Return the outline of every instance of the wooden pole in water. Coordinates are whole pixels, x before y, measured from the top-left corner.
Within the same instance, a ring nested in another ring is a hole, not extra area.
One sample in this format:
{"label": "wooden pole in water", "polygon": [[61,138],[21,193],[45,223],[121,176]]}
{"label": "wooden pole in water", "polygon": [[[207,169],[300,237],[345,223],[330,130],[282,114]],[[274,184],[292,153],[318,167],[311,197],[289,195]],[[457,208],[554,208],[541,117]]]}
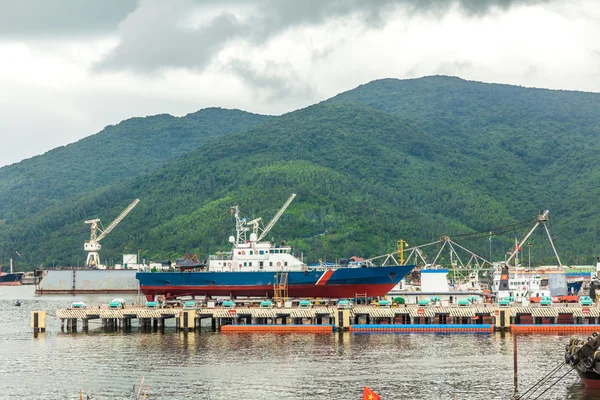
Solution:
{"label": "wooden pole in water", "polygon": [[149,390],[150,386],[151,385],[148,385],[145,390],[143,395],[142,400],[145,400],[147,395],[147,391]]}
{"label": "wooden pole in water", "polygon": [[513,338],[513,349],[514,377],[514,392],[517,393],[518,389],[518,361],[517,340],[517,334],[513,332],[512,334]]}
{"label": "wooden pole in water", "polygon": [[144,381],[144,377],[143,375],[141,381],[140,385],[136,398],[141,394],[141,392],[143,385]]}

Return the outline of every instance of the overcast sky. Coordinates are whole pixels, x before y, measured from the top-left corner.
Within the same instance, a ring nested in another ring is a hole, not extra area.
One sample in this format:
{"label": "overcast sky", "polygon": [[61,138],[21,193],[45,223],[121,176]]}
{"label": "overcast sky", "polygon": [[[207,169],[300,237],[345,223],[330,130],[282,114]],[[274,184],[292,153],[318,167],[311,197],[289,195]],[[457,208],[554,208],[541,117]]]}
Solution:
{"label": "overcast sky", "polygon": [[465,79],[537,87],[600,92],[600,1],[596,0],[268,0],[175,0],[163,1],[125,0],[0,0],[0,167],[82,139],[126,118],[164,113],[180,116],[210,106],[234,108],[265,114],[282,114],[317,102],[369,81],[382,78],[412,78],[436,74],[459,76]]}

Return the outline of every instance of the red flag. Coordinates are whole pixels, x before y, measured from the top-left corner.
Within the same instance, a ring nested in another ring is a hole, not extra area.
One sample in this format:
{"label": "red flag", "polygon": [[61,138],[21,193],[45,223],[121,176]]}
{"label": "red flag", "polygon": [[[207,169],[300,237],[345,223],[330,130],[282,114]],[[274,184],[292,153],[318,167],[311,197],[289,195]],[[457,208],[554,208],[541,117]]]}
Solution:
{"label": "red flag", "polygon": [[380,400],[380,396],[374,392],[366,386],[364,386],[363,396],[363,400]]}

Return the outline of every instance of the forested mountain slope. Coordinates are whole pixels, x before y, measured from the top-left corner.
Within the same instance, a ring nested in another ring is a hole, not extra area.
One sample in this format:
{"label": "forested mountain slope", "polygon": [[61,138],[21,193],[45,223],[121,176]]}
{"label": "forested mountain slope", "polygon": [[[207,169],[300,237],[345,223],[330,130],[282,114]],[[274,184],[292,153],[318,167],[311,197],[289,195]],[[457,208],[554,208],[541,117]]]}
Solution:
{"label": "forested mountain slope", "polygon": [[[65,204],[58,204],[22,218],[19,224],[4,223],[3,240],[28,253],[40,255],[37,262],[71,264],[84,259],[82,243],[90,235],[83,220],[96,216],[109,223],[136,196],[143,201],[103,242],[102,259],[117,261],[122,253],[141,248],[143,258],[159,259],[172,258],[188,253],[198,253],[202,259],[215,250],[228,250],[227,238],[234,229],[229,207],[238,204],[245,217],[269,219],[292,192],[299,194],[269,236],[274,240],[286,240],[312,260],[352,256],[374,256],[392,251],[400,237],[414,245],[435,240],[441,235],[480,231],[533,218],[539,210],[551,209],[551,229],[565,263],[591,262],[599,251],[600,227],[597,198],[600,187],[600,164],[595,156],[600,144],[600,94],[554,91],[470,82],[448,77],[429,77],[409,81],[385,80],[372,82],[316,105],[261,122],[246,131],[219,136],[162,167],[124,183],[118,183]],[[523,230],[463,244],[487,257],[491,248],[493,260],[501,259]],[[553,262],[543,231],[531,237],[533,262]]]}
{"label": "forested mountain slope", "polygon": [[70,198],[77,198],[91,191],[139,176],[166,164],[176,157],[196,148],[209,139],[233,132],[245,130],[262,121],[267,117],[236,110],[209,108],[179,118],[167,114],[140,118],[134,118],[107,127],[97,134],[85,138],[75,143],[54,149],[46,153],[0,169],[0,220],[14,220],[36,214],[49,206]]}

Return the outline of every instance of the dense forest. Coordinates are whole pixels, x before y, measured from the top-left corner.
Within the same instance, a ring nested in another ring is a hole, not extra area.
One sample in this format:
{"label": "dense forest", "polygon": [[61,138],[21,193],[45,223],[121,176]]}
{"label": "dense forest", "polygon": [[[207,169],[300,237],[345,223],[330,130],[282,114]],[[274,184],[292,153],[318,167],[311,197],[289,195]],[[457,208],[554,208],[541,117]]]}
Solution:
{"label": "dense forest", "polygon": [[[466,81],[456,78],[439,76],[408,80],[387,79],[371,82],[321,103],[277,117],[267,117],[230,110],[208,109],[179,119],[166,115],[128,120],[70,146],[0,169],[0,263],[6,263],[13,248],[19,250],[21,267],[83,264],[83,241],[89,237],[89,226],[82,221],[97,217],[107,224],[136,197],[142,201],[104,241],[101,256],[108,264],[119,262],[121,254],[141,250],[142,258],[155,260],[172,259],[196,252],[202,258],[216,251],[228,249],[227,237],[235,230],[229,207],[238,204],[244,217],[270,219],[291,193],[299,194],[268,237],[275,241],[284,240],[310,261],[352,256],[370,257],[392,252],[401,237],[413,245],[435,241],[445,234],[488,259],[502,260],[516,238],[522,237],[539,212],[550,208],[550,229],[564,264],[592,263],[600,252],[600,224],[598,198],[600,166],[596,153],[600,145],[600,94],[526,88]],[[530,238],[532,263],[555,263],[544,231],[539,230]],[[502,235],[490,237],[483,234],[476,240],[462,234],[509,226]],[[88,175],[85,151],[101,154]],[[437,250],[433,248],[425,252],[432,259]]]}

